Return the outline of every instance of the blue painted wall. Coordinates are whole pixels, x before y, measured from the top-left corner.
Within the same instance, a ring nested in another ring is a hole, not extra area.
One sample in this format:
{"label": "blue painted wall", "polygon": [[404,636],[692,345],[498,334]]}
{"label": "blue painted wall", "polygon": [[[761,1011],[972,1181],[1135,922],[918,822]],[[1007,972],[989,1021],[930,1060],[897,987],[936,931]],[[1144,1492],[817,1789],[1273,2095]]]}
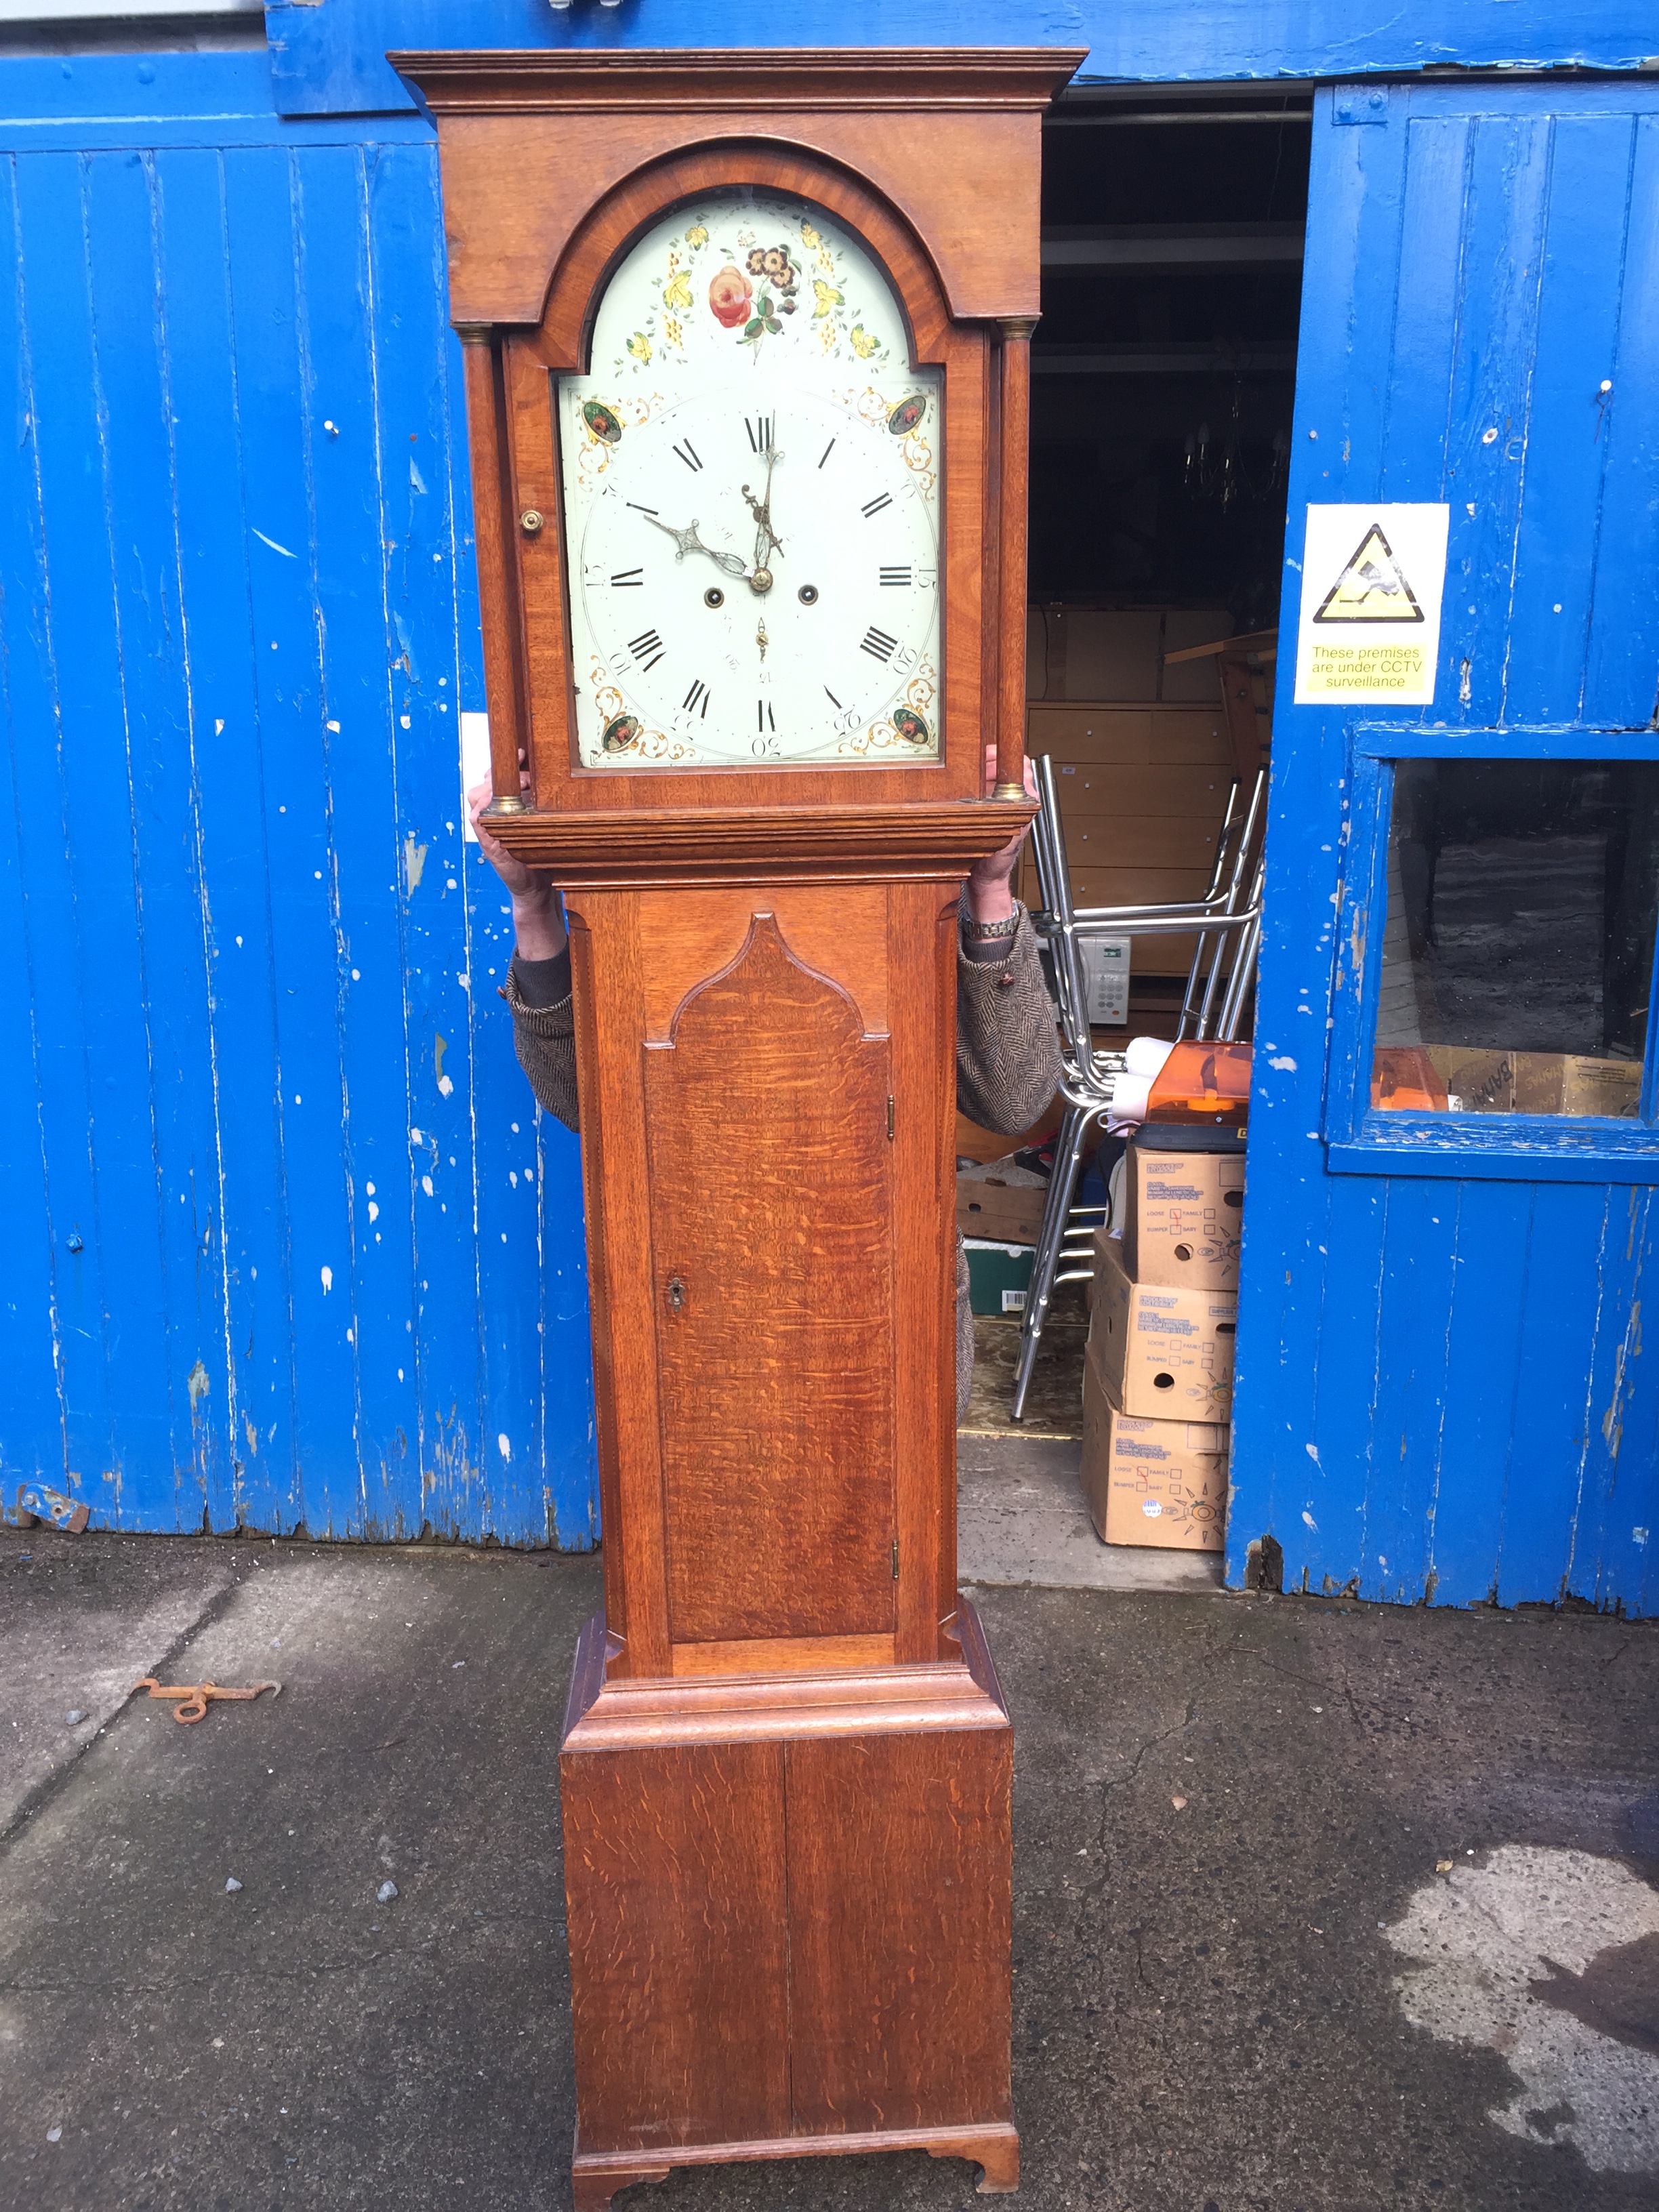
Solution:
{"label": "blue painted wall", "polygon": [[0,64],[0,348],[9,403],[0,463],[0,683],[10,765],[0,813],[0,1139],[7,1188],[0,1218],[0,1491],[33,1476],[85,1498],[100,1525],[411,1536],[419,1531],[586,1545],[595,1533],[590,1369],[575,1143],[561,1127],[539,1126],[495,990],[510,946],[499,887],[461,836],[458,715],[482,705],[458,350],[446,323],[435,145],[420,118],[291,128],[274,117],[264,54]]}
{"label": "blue painted wall", "polygon": [[817,0],[726,0],[715,20],[685,0],[625,0],[609,9],[582,0],[561,11],[543,0],[276,0],[265,9],[278,103],[286,113],[317,113],[400,106],[407,97],[382,58],[387,50],[453,46],[537,48],[557,46],[785,48],[815,46],[1036,45],[1089,49],[1082,77],[1101,81],[1263,80],[1487,65],[1569,64],[1627,70],[1659,65],[1659,39],[1650,0],[1603,0],[1567,9],[1556,0],[1422,0],[1410,8],[1368,14],[1341,0],[959,0],[946,12],[936,0],[845,0],[830,12]]}
{"label": "blue painted wall", "polygon": [[1467,1122],[1409,1161],[1377,1149],[1379,1117],[1346,1113],[1345,1070],[1370,1065],[1370,1023],[1354,1000],[1372,985],[1380,950],[1388,780],[1376,758],[1456,752],[1659,756],[1659,86],[1390,87],[1372,124],[1340,121],[1370,106],[1322,92],[1316,101],[1285,602],[1287,630],[1299,602],[1301,519],[1310,501],[1449,501],[1452,520],[1436,708],[1364,717],[1290,704],[1288,677],[1278,710],[1239,1349],[1229,1573],[1242,1577],[1249,1541],[1269,1532],[1284,1546],[1286,1585],[1441,1602],[1554,1601],[1568,1594],[1641,1613],[1659,1607],[1659,1373],[1643,1319],[1659,1264],[1659,1132],[1532,1125],[1527,1136]]}

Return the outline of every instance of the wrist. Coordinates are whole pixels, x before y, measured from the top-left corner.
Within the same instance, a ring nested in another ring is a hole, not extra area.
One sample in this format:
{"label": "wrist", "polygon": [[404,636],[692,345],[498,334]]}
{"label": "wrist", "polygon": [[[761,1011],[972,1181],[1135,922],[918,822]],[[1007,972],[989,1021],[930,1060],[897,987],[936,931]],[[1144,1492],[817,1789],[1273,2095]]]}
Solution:
{"label": "wrist", "polygon": [[1005,876],[988,882],[977,881],[971,875],[967,883],[965,901],[967,915],[972,922],[987,925],[1005,922],[1017,912],[1017,907],[1009,880]]}
{"label": "wrist", "polygon": [[568,940],[561,904],[550,886],[539,884],[533,890],[513,896],[512,908],[517,955],[528,962],[555,958],[563,951]]}

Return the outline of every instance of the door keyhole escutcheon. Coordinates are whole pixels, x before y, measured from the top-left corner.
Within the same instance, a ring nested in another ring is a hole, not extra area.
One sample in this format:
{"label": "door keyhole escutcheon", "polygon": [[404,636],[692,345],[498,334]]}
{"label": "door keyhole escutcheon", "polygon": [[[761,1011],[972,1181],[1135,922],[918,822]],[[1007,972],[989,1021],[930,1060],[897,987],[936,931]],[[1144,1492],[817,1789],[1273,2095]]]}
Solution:
{"label": "door keyhole escutcheon", "polygon": [[677,1316],[683,1311],[687,1301],[687,1290],[684,1279],[675,1275],[670,1277],[666,1287],[666,1298],[671,1313]]}

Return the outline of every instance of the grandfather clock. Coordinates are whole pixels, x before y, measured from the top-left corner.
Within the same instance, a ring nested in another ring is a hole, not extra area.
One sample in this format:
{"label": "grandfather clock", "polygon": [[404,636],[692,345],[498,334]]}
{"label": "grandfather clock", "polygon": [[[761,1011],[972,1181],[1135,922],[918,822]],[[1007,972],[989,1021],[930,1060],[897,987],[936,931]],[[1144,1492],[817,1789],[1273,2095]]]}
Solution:
{"label": "grandfather clock", "polygon": [[560,1759],[579,2117],[573,2176],[579,2208],[684,2163],[906,2148],[977,2160],[991,2191],[1018,2185],[1010,2080],[1011,1729],[983,1634],[956,1586],[952,1192],[956,906],[966,870],[1022,827],[1028,337],[1038,307],[1039,119],[1082,56],[1037,51],[563,52],[394,55],[438,120],[453,319],[464,342],[495,778],[501,841],[562,887],[572,932],[605,1541],[605,1607],[580,1639]]}

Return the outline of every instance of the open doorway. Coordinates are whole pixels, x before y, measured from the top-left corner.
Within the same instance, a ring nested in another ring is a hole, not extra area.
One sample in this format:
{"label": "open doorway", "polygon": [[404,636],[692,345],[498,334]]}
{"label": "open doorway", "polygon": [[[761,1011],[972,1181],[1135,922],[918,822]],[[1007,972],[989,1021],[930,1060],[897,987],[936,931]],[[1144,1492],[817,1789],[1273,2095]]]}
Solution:
{"label": "open doorway", "polygon": [[[1243,88],[1085,88],[1062,96],[1044,131],[1042,319],[1034,339],[1028,673],[1030,750],[1054,759],[1075,903],[1113,907],[1202,898],[1210,886],[1230,794],[1265,762],[1272,702],[1309,168],[1310,99]],[[1132,945],[1126,976],[1106,977],[1095,1010],[1111,1044],[1130,1036],[1174,1036],[1194,946],[1191,938],[1148,935]],[[1026,902],[1040,904],[1034,861],[1027,860]]]}
{"label": "open doorway", "polygon": [[[1249,87],[1089,87],[1062,94],[1044,129],[1042,319],[1032,344],[1027,749],[1049,761],[1074,908],[1136,908],[1205,901],[1222,866],[1254,874],[1254,848],[1243,825],[1268,757],[1308,193],[1311,96]],[[1097,1079],[1111,1081],[1111,1115],[1060,1100],[1020,1150],[998,1159],[993,1137],[960,1166],[958,1220],[970,1241],[981,1359],[968,1428],[1080,1439],[1085,1497],[1107,1544],[1220,1555],[1243,1178],[1243,1109],[1207,1115],[1183,1095],[1159,1102],[1152,1077],[1135,1107],[1126,1067],[1122,1110],[1109,1057],[1139,1037],[1148,1066],[1179,1031],[1200,939],[1171,927],[1084,942]],[[1159,1357],[1145,1382],[1090,1367],[1109,1330],[1089,1334],[1093,1287],[1109,1279],[1153,1303]],[[1207,934],[1240,982],[1218,971],[1219,1020],[1188,1021],[1186,1035],[1250,1036],[1253,963],[1243,933]],[[1193,1388],[1162,1354],[1188,1322],[1192,1304]],[[1024,860],[1021,896],[1032,910],[1046,908],[1033,842]]]}

